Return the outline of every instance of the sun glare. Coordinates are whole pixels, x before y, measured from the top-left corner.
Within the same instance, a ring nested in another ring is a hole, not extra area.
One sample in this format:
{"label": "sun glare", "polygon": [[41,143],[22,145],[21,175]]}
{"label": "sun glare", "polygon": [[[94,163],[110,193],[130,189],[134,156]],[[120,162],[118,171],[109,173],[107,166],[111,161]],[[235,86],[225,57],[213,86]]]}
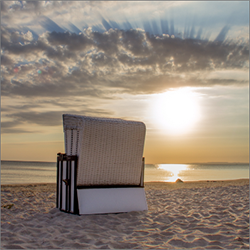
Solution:
{"label": "sun glare", "polygon": [[200,115],[199,107],[197,95],[188,88],[183,88],[185,89],[171,90],[164,93],[156,95],[154,100],[153,111],[154,120],[157,127],[173,134],[179,134],[188,132],[199,119]]}
{"label": "sun glare", "polygon": [[188,169],[188,165],[184,164],[160,164],[159,163],[158,168],[164,170],[171,172],[171,177],[170,177],[165,181],[168,182],[174,182],[179,178],[180,178],[179,174],[183,171],[187,170]]}

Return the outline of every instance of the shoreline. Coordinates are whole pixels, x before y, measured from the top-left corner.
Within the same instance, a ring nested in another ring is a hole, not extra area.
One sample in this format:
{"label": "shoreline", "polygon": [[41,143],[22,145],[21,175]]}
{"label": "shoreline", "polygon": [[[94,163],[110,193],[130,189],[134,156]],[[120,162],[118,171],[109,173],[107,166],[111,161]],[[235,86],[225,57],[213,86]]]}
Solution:
{"label": "shoreline", "polygon": [[[144,182],[144,184],[145,188],[150,186],[151,187],[157,187],[157,186],[165,188],[173,188],[173,186],[175,186],[179,188],[188,188],[192,186],[203,187],[207,187],[212,185],[216,186],[221,185],[225,186],[234,184],[237,185],[245,185],[249,184],[249,178],[240,178],[242,179],[224,180],[208,180],[188,181],[184,181],[180,183],[173,182],[155,181]],[[29,183],[9,184],[1,184],[1,188],[10,187],[21,187],[50,186],[55,186],[56,188],[56,183],[49,183],[43,182],[45,183]]]}
{"label": "shoreline", "polygon": [[44,249],[164,249],[249,249],[249,179],[237,179],[239,180],[180,182],[175,183],[163,182],[145,182],[145,189],[148,206],[148,211],[121,213],[116,214],[86,215],[78,216],[61,212],[55,207],[56,195],[56,183],[8,184],[1,184],[1,249],[15,249],[19,248]]}

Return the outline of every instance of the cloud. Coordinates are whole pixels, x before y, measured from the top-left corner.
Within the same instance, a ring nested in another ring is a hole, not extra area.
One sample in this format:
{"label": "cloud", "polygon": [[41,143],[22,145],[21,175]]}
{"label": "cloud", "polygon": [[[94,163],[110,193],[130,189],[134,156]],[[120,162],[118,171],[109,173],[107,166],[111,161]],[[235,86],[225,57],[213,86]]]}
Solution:
{"label": "cloud", "polygon": [[[91,109],[86,106],[82,105],[82,110],[78,111],[71,108],[70,105],[67,108],[67,112],[63,111],[48,111],[44,112],[40,111],[32,111],[32,108],[40,106],[41,107],[43,105],[35,105],[32,107],[29,105],[25,105],[25,109],[23,109],[24,107],[15,108],[18,112],[13,111],[10,107],[4,110],[5,114],[4,113],[4,118],[11,119],[11,121],[5,121],[1,122],[1,134],[12,133],[31,133],[30,127],[34,128],[34,125],[45,126],[62,126],[62,114],[69,113],[78,115],[101,116],[111,117],[114,113],[101,109]],[[29,110],[25,112],[24,110]]]}
{"label": "cloud", "polygon": [[[205,72],[211,72],[215,70],[228,70],[243,69],[248,70],[249,52],[248,45],[241,44],[231,41],[220,42],[219,38],[225,35],[227,27],[223,29],[214,42],[204,40],[175,38],[164,35],[160,36],[153,36],[140,29],[127,31],[111,29],[107,32],[102,33],[93,31],[89,29],[84,33],[77,34],[68,32],[47,32],[37,39],[31,39],[30,33],[14,32],[2,27],[2,61],[2,96],[27,96],[31,97],[48,96],[83,96],[104,97],[109,89],[114,89],[133,94],[142,93],[154,93],[175,87],[186,86],[204,86],[204,84],[225,84],[225,81],[208,81],[197,76]],[[236,80],[232,79],[230,83],[237,84]],[[186,74],[184,79],[179,75]]]}
{"label": "cloud", "polygon": [[10,57],[5,55],[1,55],[1,65],[8,66],[13,66],[14,62]]}
{"label": "cloud", "polygon": [[52,33],[48,33],[47,38],[47,39],[50,44],[50,45],[59,46],[57,45],[67,46],[67,50],[70,51],[84,51],[89,48],[93,43],[91,39],[85,35],[83,34],[78,34],[67,32],[63,33],[61,32],[57,32],[53,31]]}
{"label": "cloud", "polygon": [[[240,42],[236,36],[234,40],[227,39],[234,29],[242,30],[242,22],[245,26],[246,11],[242,9],[242,4],[231,4],[224,13],[207,3],[160,2],[156,5],[155,3],[130,2],[38,1],[31,1],[15,2],[1,1],[2,28],[1,37],[1,92],[3,100],[2,111],[2,133],[26,133],[30,131],[27,125],[61,127],[61,117],[64,112],[97,116],[112,116],[113,112],[103,106],[98,106],[102,100],[110,101],[118,98],[119,94],[126,93],[131,95],[161,93],[171,88],[188,87],[233,86],[245,86],[250,83],[246,76],[240,78],[231,73],[227,78],[223,72],[249,72],[249,50],[248,41]],[[241,9],[242,20],[228,23],[224,22],[235,7],[235,11]],[[188,17],[191,7],[197,6],[196,16]],[[205,5],[210,11],[215,10],[213,18],[206,11]],[[208,38],[212,27],[216,27],[215,32]],[[222,3],[215,3],[219,6],[226,6]],[[211,73],[222,72],[219,76]]]}
{"label": "cloud", "polygon": [[43,112],[27,111],[29,112],[22,111],[24,112],[20,112],[9,114],[11,115],[6,115],[6,117],[12,118],[19,123],[26,123],[31,125],[34,124],[46,126],[57,126],[61,124],[59,121],[61,117],[61,111],[55,111]]}
{"label": "cloud", "polygon": [[[29,129],[20,128],[17,126],[21,125],[15,120],[11,121],[5,121],[1,122],[1,134],[12,134],[33,133],[34,131],[30,131]],[[40,132],[38,131],[36,131],[36,132]]]}

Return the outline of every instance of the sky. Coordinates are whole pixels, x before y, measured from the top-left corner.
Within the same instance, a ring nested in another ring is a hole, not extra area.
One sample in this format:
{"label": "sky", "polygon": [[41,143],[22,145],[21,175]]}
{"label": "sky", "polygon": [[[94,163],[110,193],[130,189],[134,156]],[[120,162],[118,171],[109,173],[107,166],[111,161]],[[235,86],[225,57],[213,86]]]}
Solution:
{"label": "sky", "polygon": [[127,119],[144,122],[147,127],[144,152],[147,164],[209,162],[249,162],[249,1],[82,1],[1,1],[1,160],[41,161],[56,161],[57,152],[64,152],[64,137],[62,123],[62,114],[70,114]]}

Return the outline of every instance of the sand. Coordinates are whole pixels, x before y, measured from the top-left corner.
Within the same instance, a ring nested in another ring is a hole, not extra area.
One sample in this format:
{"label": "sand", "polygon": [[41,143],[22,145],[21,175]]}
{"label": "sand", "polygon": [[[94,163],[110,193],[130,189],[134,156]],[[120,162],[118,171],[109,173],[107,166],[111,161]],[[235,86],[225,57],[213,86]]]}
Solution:
{"label": "sand", "polygon": [[149,211],[114,214],[92,215],[74,215],[61,212],[55,207],[56,191],[56,184],[1,185],[1,249],[8,249],[134,249],[183,249],[187,248],[194,249],[249,249],[249,180],[169,183],[145,183],[145,187]]}

